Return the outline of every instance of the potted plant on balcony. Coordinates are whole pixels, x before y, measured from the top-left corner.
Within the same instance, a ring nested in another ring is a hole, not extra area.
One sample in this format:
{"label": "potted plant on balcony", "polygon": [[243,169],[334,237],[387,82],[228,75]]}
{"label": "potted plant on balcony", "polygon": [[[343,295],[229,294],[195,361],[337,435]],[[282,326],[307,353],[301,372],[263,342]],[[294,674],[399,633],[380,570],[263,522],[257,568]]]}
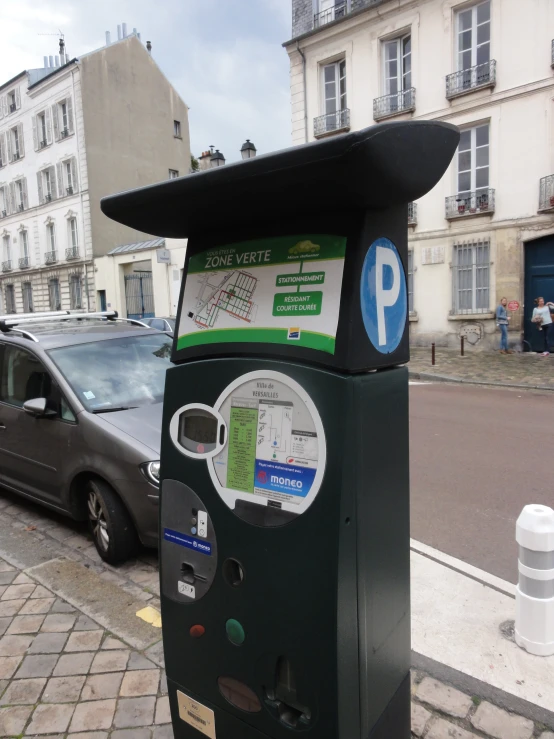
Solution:
{"label": "potted plant on balcony", "polygon": [[459,215],[463,215],[465,212],[465,203],[459,203],[458,206],[458,213]]}
{"label": "potted plant on balcony", "polygon": [[550,206],[553,207],[554,207],[554,195],[553,195],[549,197]]}

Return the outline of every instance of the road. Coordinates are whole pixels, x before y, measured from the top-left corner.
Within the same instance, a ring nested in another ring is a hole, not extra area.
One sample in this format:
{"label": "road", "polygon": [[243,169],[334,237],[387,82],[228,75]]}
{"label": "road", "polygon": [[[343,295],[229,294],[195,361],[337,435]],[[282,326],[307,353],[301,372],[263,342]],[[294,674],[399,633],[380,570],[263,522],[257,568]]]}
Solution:
{"label": "road", "polygon": [[411,530],[413,538],[511,582],[517,582],[517,547],[515,543],[515,522],[525,504],[540,503],[554,507],[554,494],[550,477],[554,455],[553,419],[554,415],[554,394],[440,384],[418,385],[410,386],[411,452]]}

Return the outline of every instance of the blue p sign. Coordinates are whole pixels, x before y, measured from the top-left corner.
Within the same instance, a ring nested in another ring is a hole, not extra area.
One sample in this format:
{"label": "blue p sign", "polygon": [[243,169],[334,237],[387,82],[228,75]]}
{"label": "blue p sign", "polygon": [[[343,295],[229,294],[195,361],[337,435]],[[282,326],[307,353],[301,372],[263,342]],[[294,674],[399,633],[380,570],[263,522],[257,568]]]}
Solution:
{"label": "blue p sign", "polygon": [[388,238],[379,238],[369,248],[365,258],[362,270],[360,289],[361,308],[364,325],[369,338],[378,351],[385,354],[393,352],[398,346],[405,330],[407,311],[407,295],[405,274],[401,259],[394,244]]}

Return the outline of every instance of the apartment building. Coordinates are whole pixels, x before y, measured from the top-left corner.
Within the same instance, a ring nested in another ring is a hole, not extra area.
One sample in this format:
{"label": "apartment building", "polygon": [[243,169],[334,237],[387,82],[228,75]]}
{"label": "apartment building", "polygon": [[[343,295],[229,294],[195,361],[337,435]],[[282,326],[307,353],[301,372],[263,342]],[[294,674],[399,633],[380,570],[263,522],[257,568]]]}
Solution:
{"label": "apartment building", "polygon": [[461,144],[450,168],[434,190],[410,207],[408,279],[411,341],[417,345],[459,345],[460,335],[477,348],[490,349],[498,344],[494,312],[501,296],[520,303],[510,326],[510,342],[517,345],[523,336],[535,349],[541,346],[541,335],[530,321],[534,297],[541,295],[554,302],[554,4],[549,0],[476,0],[292,0],[292,38],[284,44],[291,61],[292,143],[300,143],[370,126],[384,120],[444,120],[461,127]]}
{"label": "apartment building", "polygon": [[160,181],[190,169],[188,109],[144,46],[136,30],[127,35],[125,24],[118,28],[118,39],[112,43],[108,32],[105,47],[69,60],[61,42],[59,56],[44,58],[43,68],[26,70],[0,86],[0,313],[28,312],[62,309],[99,309],[105,306],[104,296],[96,290],[94,260],[122,244],[144,240],[148,236],[110,221],[100,212],[100,198],[111,193]]}

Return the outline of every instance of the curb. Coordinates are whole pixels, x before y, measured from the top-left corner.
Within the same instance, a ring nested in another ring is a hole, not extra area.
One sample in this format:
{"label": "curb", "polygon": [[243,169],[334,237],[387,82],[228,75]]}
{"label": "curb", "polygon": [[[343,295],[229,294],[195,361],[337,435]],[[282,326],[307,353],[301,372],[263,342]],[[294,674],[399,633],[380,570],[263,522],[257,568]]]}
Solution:
{"label": "curb", "polygon": [[511,388],[525,390],[537,390],[554,392],[554,388],[546,386],[525,384],[505,383],[480,380],[468,380],[463,378],[434,374],[425,372],[409,371],[409,379],[450,383],[487,386],[506,388]]}

